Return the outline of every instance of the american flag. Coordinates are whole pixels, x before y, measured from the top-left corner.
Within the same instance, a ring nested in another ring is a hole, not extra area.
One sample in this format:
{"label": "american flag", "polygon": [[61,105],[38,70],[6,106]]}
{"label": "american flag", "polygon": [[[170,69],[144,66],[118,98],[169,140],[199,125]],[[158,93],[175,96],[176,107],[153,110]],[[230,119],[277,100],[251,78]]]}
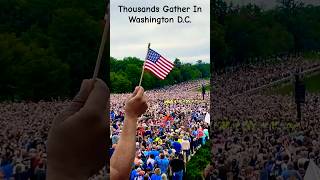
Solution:
{"label": "american flag", "polygon": [[173,63],[166,59],[158,53],[155,51],[151,49],[149,49],[147,55],[146,61],[144,67],[146,69],[152,72],[154,75],[163,80],[170,72],[173,69],[174,65]]}

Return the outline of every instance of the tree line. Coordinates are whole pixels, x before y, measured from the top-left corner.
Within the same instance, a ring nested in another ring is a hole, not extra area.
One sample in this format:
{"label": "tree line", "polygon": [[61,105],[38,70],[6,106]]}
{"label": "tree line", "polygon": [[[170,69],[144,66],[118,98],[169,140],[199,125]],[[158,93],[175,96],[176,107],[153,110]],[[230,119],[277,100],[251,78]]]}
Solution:
{"label": "tree line", "polygon": [[319,52],[320,48],[320,6],[306,5],[299,0],[277,0],[278,4],[275,9],[265,10],[253,4],[249,4],[245,6],[240,6],[229,3],[223,0],[215,0],[211,8],[211,44],[212,59],[211,63],[214,69],[218,71],[223,70],[228,67],[235,66],[241,64],[261,62],[271,58],[281,57],[296,56],[308,52]]}
{"label": "tree line", "polygon": [[[0,0],[0,101],[19,101],[24,100],[29,101],[48,100],[60,98],[72,98],[78,90],[82,80],[92,76],[99,47],[104,23],[103,19],[105,11],[105,1],[97,0],[88,1],[82,0],[30,0],[26,1],[16,0]],[[103,59],[102,70],[99,77],[105,80],[111,88],[113,92],[130,92],[138,83],[138,79],[141,73],[142,61],[137,58],[125,58],[124,60],[118,61],[111,57],[109,62],[108,52],[106,52]],[[202,77],[209,77],[210,66],[203,63],[195,65],[183,64],[177,59],[175,68],[170,74],[166,80],[162,81],[147,73],[144,75],[143,86],[147,89],[156,88],[171,84]],[[109,77],[109,66],[111,66],[111,73]],[[108,42],[105,49],[109,49]]]}
{"label": "tree line", "polygon": [[[198,60],[196,64],[182,63],[180,59],[175,59],[174,64],[175,65],[173,69],[165,79],[161,80],[149,72],[144,73],[142,85],[145,89],[151,89],[160,88],[165,86],[183,82],[186,81],[193,80],[201,78],[210,78],[210,65],[199,60]],[[110,60],[110,71],[111,93],[123,93],[130,92],[138,85],[140,80],[143,63],[141,59],[134,57],[127,57],[123,59],[119,60],[115,58],[111,57]]]}
{"label": "tree line", "polygon": [[[59,97],[64,98],[73,96],[78,90],[82,80],[92,76],[103,28],[103,19],[105,11],[105,2],[100,0],[84,1],[86,0],[29,0],[25,1],[17,0],[0,0],[0,100],[48,100]],[[107,74],[103,74],[102,78],[106,79]]]}
{"label": "tree line", "polygon": [[[49,99],[53,97],[71,97],[78,89],[82,79],[91,77],[94,66],[102,31],[102,20],[105,10],[105,2],[98,0],[89,1],[79,0],[64,1],[60,0],[30,0],[26,1],[14,0],[0,0],[0,100],[32,100]],[[244,63],[258,62],[275,56],[300,54],[306,52],[318,52],[320,47],[320,6],[305,5],[297,0],[280,0],[276,8],[267,11],[251,4],[241,7],[228,3],[223,0],[214,0],[211,5],[211,38],[212,64],[214,69],[222,69],[226,67]],[[168,78],[173,78],[174,80],[159,81],[153,77],[143,77],[146,88],[158,87],[175,82],[180,82],[188,76],[197,76],[188,74],[178,68],[172,72]],[[113,75],[110,78],[126,81],[125,74]],[[136,80],[132,81],[126,77],[132,83],[126,86],[131,88],[136,85]],[[179,74],[179,69],[181,77],[177,78],[175,74]],[[123,92],[125,91],[112,89],[116,92]],[[109,79],[105,74],[104,79]]]}

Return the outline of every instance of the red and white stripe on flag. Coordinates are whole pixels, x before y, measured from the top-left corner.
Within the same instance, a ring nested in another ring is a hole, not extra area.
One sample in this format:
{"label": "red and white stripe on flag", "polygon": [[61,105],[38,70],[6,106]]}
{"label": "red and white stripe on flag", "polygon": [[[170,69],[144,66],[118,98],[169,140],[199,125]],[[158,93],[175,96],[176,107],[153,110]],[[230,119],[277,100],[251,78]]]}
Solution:
{"label": "red and white stripe on flag", "polygon": [[154,74],[154,75],[163,80],[163,79],[167,78],[166,77],[174,67],[174,64],[160,55],[160,54],[155,51],[151,49],[148,50],[147,58],[145,62],[144,68],[148,70]]}

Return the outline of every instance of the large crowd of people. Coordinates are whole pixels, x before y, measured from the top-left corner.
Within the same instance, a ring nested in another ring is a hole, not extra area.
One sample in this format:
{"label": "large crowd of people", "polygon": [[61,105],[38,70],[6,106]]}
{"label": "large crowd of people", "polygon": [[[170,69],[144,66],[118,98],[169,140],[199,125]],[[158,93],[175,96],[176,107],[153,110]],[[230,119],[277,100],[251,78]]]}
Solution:
{"label": "large crowd of people", "polygon": [[231,96],[231,95],[240,94],[251,89],[259,87],[284,78],[292,76],[292,75],[298,68],[303,71],[319,67],[320,65],[319,61],[315,60],[303,60],[303,58],[296,58],[288,60],[276,60],[262,63],[258,64],[244,65],[233,68],[226,69],[224,73],[220,74],[216,73],[212,74],[212,80],[214,95],[223,98]]}
{"label": "large crowd of people", "polygon": [[0,178],[7,179],[14,177],[14,179],[35,179],[40,180],[45,179],[46,165],[46,144],[48,131],[53,119],[69,102],[41,102],[37,103],[27,102],[21,103],[1,103],[0,106],[0,151]]}
{"label": "large crowd of people", "polygon": [[[132,166],[132,170],[130,179],[149,179],[153,180],[174,178],[172,179],[182,179],[186,168],[185,164],[200,146],[204,144],[209,138],[209,123],[205,122],[205,118],[209,112],[209,94],[207,94],[204,100],[200,91],[196,91],[204,84],[208,84],[209,80],[199,80],[184,83],[156,90],[146,91],[149,107],[147,111],[138,123],[135,160]],[[130,94],[113,94],[111,97],[111,111],[110,115],[111,123],[111,134],[112,146],[110,149],[111,156],[117,145],[123,124],[124,116],[124,103]]]}
{"label": "large crowd of people", "polygon": [[[202,100],[201,92],[197,91],[201,84],[207,84],[208,80],[202,80],[184,83],[156,90],[146,91],[149,101],[149,109],[139,122],[137,133],[137,150],[135,162],[133,166],[138,174],[157,174],[169,176],[169,168],[165,168],[168,160],[172,167],[170,173],[178,173],[186,159],[191,154],[203,143],[208,139],[208,125],[203,121],[209,109],[209,96],[207,93],[206,100]],[[0,103],[0,179],[9,179],[24,180],[28,179],[43,180],[46,178],[47,144],[47,136],[53,120],[63,109],[69,105],[70,101],[59,101],[45,102],[41,101],[36,103],[32,102],[23,102],[19,103],[5,102]],[[110,136],[112,144],[110,155],[116,146],[121,131],[124,115],[123,107],[128,94],[113,94],[111,97],[111,111],[110,115],[112,132]],[[106,173],[105,167],[99,174],[91,179],[103,179]]]}
{"label": "large crowd of people", "polygon": [[[32,102],[12,103],[1,103],[0,108],[0,179],[9,180],[13,179],[16,180],[46,180],[47,160],[47,148],[46,150],[48,132],[51,126],[53,120],[63,109],[69,105],[70,101],[61,101],[43,102],[41,101],[37,103]],[[104,178],[106,174],[106,169],[104,168],[95,176],[91,178],[95,180]]]}
{"label": "large crowd of people", "polygon": [[[302,106],[302,120],[300,123],[297,118],[296,106],[293,94],[281,95],[276,92],[270,93],[262,89],[254,93],[248,93],[241,95],[245,91],[268,84],[280,79],[293,76],[297,68],[306,70],[319,67],[320,62],[300,59],[293,59],[282,62],[274,63],[266,65],[251,65],[242,67],[236,70],[232,73],[225,73],[212,78],[214,82],[213,91],[211,95],[212,119],[214,128],[210,131],[212,138],[212,160],[211,164],[207,166],[205,173],[207,179],[226,180],[302,180],[305,176],[310,165],[320,166],[320,146],[319,132],[320,110],[319,93],[306,93],[306,101]],[[236,94],[240,96],[232,97]]]}
{"label": "large crowd of people", "polygon": [[[302,58],[264,64],[243,66],[229,70],[222,74],[212,74],[211,102],[208,93],[204,99],[199,88],[204,84],[209,84],[208,80],[200,80],[187,82],[159,89],[146,91],[149,107],[147,111],[139,120],[136,136],[136,152],[131,173],[131,180],[148,179],[154,180],[175,178],[180,180],[185,173],[186,163],[199,147],[209,140],[209,130],[212,143],[212,163],[205,169],[207,179],[227,180],[231,179],[268,180],[273,179],[280,180],[295,179],[300,180],[307,174],[307,170],[310,165],[320,166],[320,135],[319,131],[320,111],[320,94],[307,92],[306,101],[302,106],[302,122],[297,121],[296,105],[292,94],[288,95],[283,95],[275,93],[267,93],[263,90],[253,93],[240,95],[248,90],[266,85],[275,81],[292,76],[296,71],[297,67],[302,71],[320,67],[320,61],[304,60]],[[71,102],[69,101],[61,101],[41,102],[36,103],[32,102],[10,103],[0,103],[0,179],[33,179],[40,180],[45,179],[47,155],[46,147],[47,141],[47,135],[55,116]],[[112,94],[110,104],[110,121],[110,136],[111,146],[109,150],[110,157],[117,147],[125,116],[124,111],[124,106],[129,94]],[[92,179],[102,179],[106,169],[104,169]],[[212,126],[210,129],[207,118],[211,106],[211,116]]]}

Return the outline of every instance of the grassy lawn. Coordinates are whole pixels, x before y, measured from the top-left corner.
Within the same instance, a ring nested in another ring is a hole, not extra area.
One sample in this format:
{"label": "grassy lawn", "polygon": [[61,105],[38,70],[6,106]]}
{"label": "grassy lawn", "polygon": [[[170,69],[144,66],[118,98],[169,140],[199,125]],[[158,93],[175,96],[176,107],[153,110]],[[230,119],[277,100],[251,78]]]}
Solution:
{"label": "grassy lawn", "polygon": [[190,160],[187,164],[186,171],[186,176],[188,180],[202,180],[202,178],[204,170],[208,164],[210,164],[211,159],[212,161],[211,152],[211,144],[209,140],[205,145],[202,146]]}
{"label": "grassy lawn", "polygon": [[316,53],[308,52],[309,53],[305,53],[303,56],[303,58],[307,60],[318,61],[320,60],[320,53]]}
{"label": "grassy lawn", "polygon": [[[304,80],[306,87],[306,91],[312,93],[320,93],[320,73],[318,74],[307,77],[306,76]],[[290,84],[280,85],[279,85],[271,89],[267,94],[278,94],[285,95],[292,94],[294,90],[294,86],[293,83],[288,83]]]}

